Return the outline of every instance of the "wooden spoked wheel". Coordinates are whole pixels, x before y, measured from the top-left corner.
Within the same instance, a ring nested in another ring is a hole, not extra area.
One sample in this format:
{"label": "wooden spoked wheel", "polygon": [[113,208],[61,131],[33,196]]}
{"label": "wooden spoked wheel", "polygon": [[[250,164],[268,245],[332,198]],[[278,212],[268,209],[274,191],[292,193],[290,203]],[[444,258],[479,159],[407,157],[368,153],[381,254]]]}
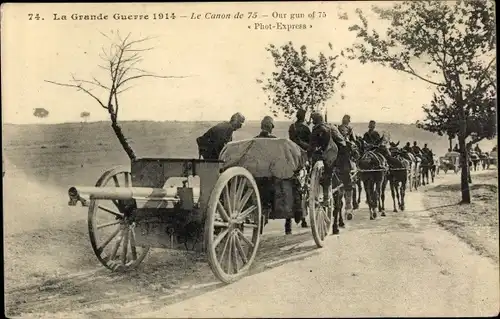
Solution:
{"label": "wooden spoked wheel", "polygon": [[209,265],[217,278],[225,283],[230,283],[239,279],[247,273],[255,257],[259,245],[262,213],[259,191],[254,178],[244,167],[233,167],[224,171],[219,178],[210,196],[205,223],[205,245],[207,252]]}
{"label": "wooden spoked wheel", "polygon": [[323,177],[324,169],[323,161],[317,161],[312,168],[311,173],[309,193],[308,203],[311,228],[313,237],[316,244],[319,248],[323,247],[325,239],[331,233],[333,222],[333,195],[331,192],[331,185],[329,190],[330,199],[326,206],[323,204],[323,189],[321,185],[321,181]]}
{"label": "wooden spoked wheel", "polygon": [[[88,218],[88,226],[90,239],[92,247],[99,261],[107,268],[114,271],[125,271],[137,267],[144,259],[149,251],[149,247],[140,247],[136,245],[135,223],[132,214],[133,213],[130,202],[118,200],[91,200],[89,205]],[[132,187],[130,172],[123,168],[118,167],[105,172],[96,183],[95,187]]]}

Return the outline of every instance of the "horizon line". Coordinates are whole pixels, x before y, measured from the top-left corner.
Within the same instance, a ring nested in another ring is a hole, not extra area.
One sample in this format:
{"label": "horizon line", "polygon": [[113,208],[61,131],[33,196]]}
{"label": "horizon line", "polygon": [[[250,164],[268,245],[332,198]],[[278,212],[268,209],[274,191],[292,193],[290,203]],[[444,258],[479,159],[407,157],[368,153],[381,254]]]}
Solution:
{"label": "horizon line", "polygon": [[[100,120],[96,121],[74,121],[51,123],[15,123],[3,122],[2,125],[15,125],[19,126],[40,125],[54,125],[77,124],[105,123],[111,123],[111,120]],[[192,123],[200,123],[221,122],[225,120],[161,120],[163,121],[155,120],[119,120],[118,124],[122,123],[139,122],[167,123],[177,123],[181,122]],[[410,125],[416,125],[416,123],[389,122],[388,122],[376,121],[377,124],[387,124]],[[295,122],[295,118],[294,120],[274,120],[278,123],[286,122],[288,123]],[[351,122],[351,124],[369,124],[369,120],[365,122]],[[249,123],[260,122],[260,120],[247,120],[244,122]],[[331,123],[336,123],[334,122],[328,122]]]}

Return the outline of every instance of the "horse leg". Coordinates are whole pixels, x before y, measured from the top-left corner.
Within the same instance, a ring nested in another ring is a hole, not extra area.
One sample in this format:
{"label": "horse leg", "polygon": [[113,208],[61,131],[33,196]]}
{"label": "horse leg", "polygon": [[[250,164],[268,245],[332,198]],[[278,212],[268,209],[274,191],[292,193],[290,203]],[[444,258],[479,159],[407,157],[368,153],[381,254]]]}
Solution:
{"label": "horse leg", "polygon": [[372,193],[371,195],[372,189],[371,180],[369,179],[365,179],[367,180],[363,180],[363,184],[365,192],[366,200],[369,210],[370,220],[372,220],[374,219],[372,213],[373,206],[372,199]]}
{"label": "horse leg", "polygon": [[332,234],[335,234],[333,235],[339,234],[339,215],[340,213],[340,218],[342,218],[341,214],[342,206],[342,198],[339,191],[338,193],[333,194],[334,200],[333,219],[332,230]]}
{"label": "horse leg", "polygon": [[291,220],[291,218],[287,218],[285,221],[285,234],[287,235],[292,234],[292,230],[291,225],[292,225]]}
{"label": "horse leg", "polygon": [[353,189],[352,185],[346,185],[345,192],[344,190],[344,195],[346,206],[345,208],[346,212],[346,216],[347,220],[352,220],[353,214],[353,209],[352,205],[353,199]]}
{"label": "horse leg", "polygon": [[363,189],[361,180],[358,180],[357,184],[358,188],[358,194],[357,205],[356,205],[359,209],[359,207],[361,200],[361,196]]}
{"label": "horse leg", "polygon": [[381,216],[386,216],[385,211],[385,190],[387,183],[387,178],[385,175],[381,180],[376,183],[376,187],[377,197],[379,200],[379,205],[378,209],[381,214]]}
{"label": "horse leg", "polygon": [[355,210],[359,208],[357,199],[358,195],[358,191],[357,182],[356,180],[353,184],[352,189],[352,204],[353,210]]}
{"label": "horse leg", "polygon": [[344,204],[342,200],[344,197],[345,199],[345,194],[342,188],[338,190],[336,194],[334,194],[335,198],[338,198],[339,207],[338,212],[338,221],[339,219],[338,226],[344,229],[345,225],[343,218],[343,210]]}
{"label": "horse leg", "polygon": [[389,183],[390,185],[391,196],[393,201],[393,212],[397,212],[398,211],[396,207],[395,192],[395,181],[391,179]]}
{"label": "horse leg", "polygon": [[401,202],[400,207],[401,211],[404,211],[405,209],[405,198],[406,186],[403,182],[401,185],[400,192]]}

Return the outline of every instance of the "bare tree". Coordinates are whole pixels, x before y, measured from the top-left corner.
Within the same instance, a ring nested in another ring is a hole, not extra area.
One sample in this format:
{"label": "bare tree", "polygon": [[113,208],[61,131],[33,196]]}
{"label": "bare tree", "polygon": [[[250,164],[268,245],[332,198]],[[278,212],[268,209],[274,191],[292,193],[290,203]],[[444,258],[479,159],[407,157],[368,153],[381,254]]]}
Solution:
{"label": "bare tree", "polygon": [[[130,89],[132,81],[138,79],[147,77],[162,78],[184,78],[187,76],[172,76],[158,75],[142,69],[138,67],[139,63],[143,61],[141,52],[150,51],[154,47],[141,47],[139,46],[152,39],[151,37],[140,38],[132,41],[130,32],[125,38],[122,38],[119,32],[112,33],[117,37],[114,39],[101,32],[102,35],[112,43],[107,50],[104,46],[99,56],[105,63],[98,66],[107,73],[107,81],[101,81],[94,77],[90,80],[79,79],[73,75],[70,83],[62,83],[53,81],[45,80],[45,82],[67,87],[71,87],[85,93],[99,103],[99,105],[108,112],[111,120],[111,126],[121,145],[131,160],[136,160],[136,155],[124,135],[121,128],[118,124],[119,104],[119,98],[120,94]],[[107,97],[105,101],[100,98],[92,91],[95,89],[105,90]]]}

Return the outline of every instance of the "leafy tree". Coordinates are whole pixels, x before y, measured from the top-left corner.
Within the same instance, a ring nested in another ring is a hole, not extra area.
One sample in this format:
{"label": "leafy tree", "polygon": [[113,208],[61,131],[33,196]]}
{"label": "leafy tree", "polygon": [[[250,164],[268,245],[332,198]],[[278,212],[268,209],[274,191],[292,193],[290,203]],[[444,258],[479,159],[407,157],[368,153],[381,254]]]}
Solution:
{"label": "leafy tree", "polygon": [[80,113],[80,117],[86,122],[90,116],[90,112],[84,111]]}
{"label": "leafy tree", "polygon": [[[157,75],[153,73],[142,69],[137,66],[143,59],[140,53],[152,50],[151,46],[146,48],[138,46],[153,38],[148,37],[132,40],[130,32],[124,39],[117,31],[107,35],[101,33],[105,38],[111,42],[109,48],[102,48],[102,53],[99,55],[105,64],[97,66],[106,72],[106,80],[100,80],[93,76],[91,80],[85,80],[77,78],[73,75],[71,83],[63,83],[45,80],[46,82],[62,86],[75,88],[91,97],[104,109],[108,112],[111,120],[111,126],[121,145],[131,160],[136,160],[136,155],[124,135],[121,128],[118,124],[119,104],[119,95],[133,87],[130,84],[135,80],[148,77],[159,78],[182,78],[186,76],[171,76]],[[107,98],[104,100],[100,99],[96,93],[93,93],[93,89],[105,90]]]}
{"label": "leafy tree", "polygon": [[[367,20],[360,9],[355,10],[361,22],[350,27],[360,41],[347,50],[351,58],[356,58],[363,63],[372,62],[407,74],[412,77],[426,82],[436,87],[438,101],[443,95],[451,99],[450,110],[430,113],[441,119],[437,123],[441,132],[440,122],[446,126],[445,130],[456,132],[459,142],[462,163],[468,163],[468,156],[466,151],[467,123],[468,112],[485,105],[484,100],[496,86],[492,78],[494,64],[496,60],[496,38],[494,1],[408,1],[401,3],[394,3],[390,9],[372,8],[381,19],[391,22],[384,35],[370,29]],[[461,183],[463,203],[470,203],[470,193],[467,181],[468,165],[462,165]],[[428,69],[430,74],[426,74],[416,67],[417,63]],[[458,119],[458,130],[451,124]],[[471,121],[479,123],[481,118]],[[479,127],[488,127],[482,123]]]}
{"label": "leafy tree", "polygon": [[33,115],[38,118],[44,118],[48,117],[49,113],[49,111],[44,108],[35,108],[33,112]]}
{"label": "leafy tree", "polygon": [[[496,105],[497,101],[494,90],[492,90],[486,93],[476,104],[468,104],[465,111],[466,117],[466,128],[465,137],[470,139],[467,143],[467,148],[484,139],[491,139],[495,137],[497,124],[496,117]],[[453,139],[457,137],[460,131],[460,115],[455,102],[450,98],[446,98],[446,96],[435,94],[430,104],[422,106],[426,116],[423,122],[417,121],[417,127],[437,134],[441,136],[446,135]]]}
{"label": "leafy tree", "polygon": [[[302,109],[311,112],[315,111],[322,112],[326,102],[335,94],[337,83],[342,89],[346,84],[343,82],[339,83],[343,71],[338,69],[338,59],[339,55],[331,56],[320,52],[316,58],[311,58],[308,54],[306,46],[302,45],[298,51],[291,41],[279,47],[271,44],[266,49],[272,56],[276,70],[265,80],[259,79],[256,81],[262,85],[263,91],[267,94],[268,100],[267,104],[274,116],[278,116],[279,112],[283,114],[288,118],[292,118],[298,109]],[[329,43],[329,49],[333,52],[333,46]]]}

